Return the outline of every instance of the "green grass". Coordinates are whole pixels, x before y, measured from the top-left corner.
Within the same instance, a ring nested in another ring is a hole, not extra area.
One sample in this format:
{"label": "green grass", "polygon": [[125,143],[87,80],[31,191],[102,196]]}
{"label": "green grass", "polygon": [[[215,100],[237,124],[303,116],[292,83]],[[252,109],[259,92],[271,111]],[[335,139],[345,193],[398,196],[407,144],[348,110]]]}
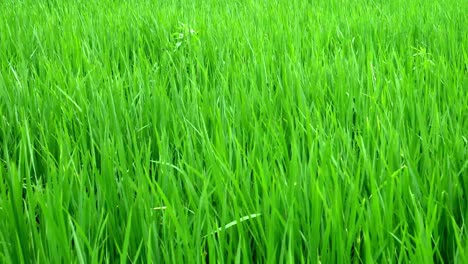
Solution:
{"label": "green grass", "polygon": [[468,257],[468,17],[466,0],[324,1],[285,0],[243,1],[116,1],[4,0],[0,2],[0,263],[112,263],[143,262],[166,263],[263,263],[467,263]]}

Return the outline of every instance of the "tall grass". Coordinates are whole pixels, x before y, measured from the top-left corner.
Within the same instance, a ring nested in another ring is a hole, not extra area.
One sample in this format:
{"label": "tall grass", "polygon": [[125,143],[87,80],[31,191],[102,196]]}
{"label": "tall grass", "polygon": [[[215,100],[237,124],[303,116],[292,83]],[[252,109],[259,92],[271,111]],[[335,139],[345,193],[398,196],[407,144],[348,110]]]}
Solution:
{"label": "tall grass", "polygon": [[468,256],[467,230],[468,156],[468,17],[466,1],[402,1],[301,1],[297,0],[233,1],[113,1],[5,0],[0,2],[0,263],[23,263],[170,262],[177,263],[230,262],[343,263],[466,263]]}

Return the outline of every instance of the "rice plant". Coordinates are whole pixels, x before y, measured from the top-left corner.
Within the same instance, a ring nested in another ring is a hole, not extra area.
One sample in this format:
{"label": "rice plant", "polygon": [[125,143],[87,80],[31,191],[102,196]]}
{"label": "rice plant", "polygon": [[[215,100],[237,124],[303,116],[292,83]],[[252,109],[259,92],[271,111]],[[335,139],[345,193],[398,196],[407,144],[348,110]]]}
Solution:
{"label": "rice plant", "polygon": [[468,254],[467,231],[468,207],[468,13],[466,0],[324,1],[279,0],[205,1],[118,1],[4,0],[0,2],[0,263],[403,263],[467,263]]}

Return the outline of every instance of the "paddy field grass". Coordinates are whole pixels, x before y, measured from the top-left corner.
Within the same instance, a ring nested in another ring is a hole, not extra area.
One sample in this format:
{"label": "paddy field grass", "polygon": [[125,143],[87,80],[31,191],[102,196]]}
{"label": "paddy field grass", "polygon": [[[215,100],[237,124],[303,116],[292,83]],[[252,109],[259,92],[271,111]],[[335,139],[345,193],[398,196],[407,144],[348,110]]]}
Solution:
{"label": "paddy field grass", "polygon": [[0,2],[0,262],[5,263],[437,263],[467,263],[468,253],[468,46],[468,4],[467,0],[321,1],[290,0],[188,1],[124,1],[4,0]]}

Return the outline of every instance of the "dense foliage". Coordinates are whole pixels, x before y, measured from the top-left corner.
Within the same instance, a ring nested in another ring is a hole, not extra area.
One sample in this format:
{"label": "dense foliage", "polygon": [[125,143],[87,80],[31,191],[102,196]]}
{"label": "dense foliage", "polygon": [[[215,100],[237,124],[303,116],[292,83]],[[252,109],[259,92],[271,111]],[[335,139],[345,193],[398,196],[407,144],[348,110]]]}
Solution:
{"label": "dense foliage", "polygon": [[0,2],[0,262],[13,263],[169,262],[178,263],[208,262],[371,263],[466,263],[468,256],[467,231],[468,155],[468,5],[466,0],[322,1],[289,0],[189,1],[118,1],[4,0]]}

